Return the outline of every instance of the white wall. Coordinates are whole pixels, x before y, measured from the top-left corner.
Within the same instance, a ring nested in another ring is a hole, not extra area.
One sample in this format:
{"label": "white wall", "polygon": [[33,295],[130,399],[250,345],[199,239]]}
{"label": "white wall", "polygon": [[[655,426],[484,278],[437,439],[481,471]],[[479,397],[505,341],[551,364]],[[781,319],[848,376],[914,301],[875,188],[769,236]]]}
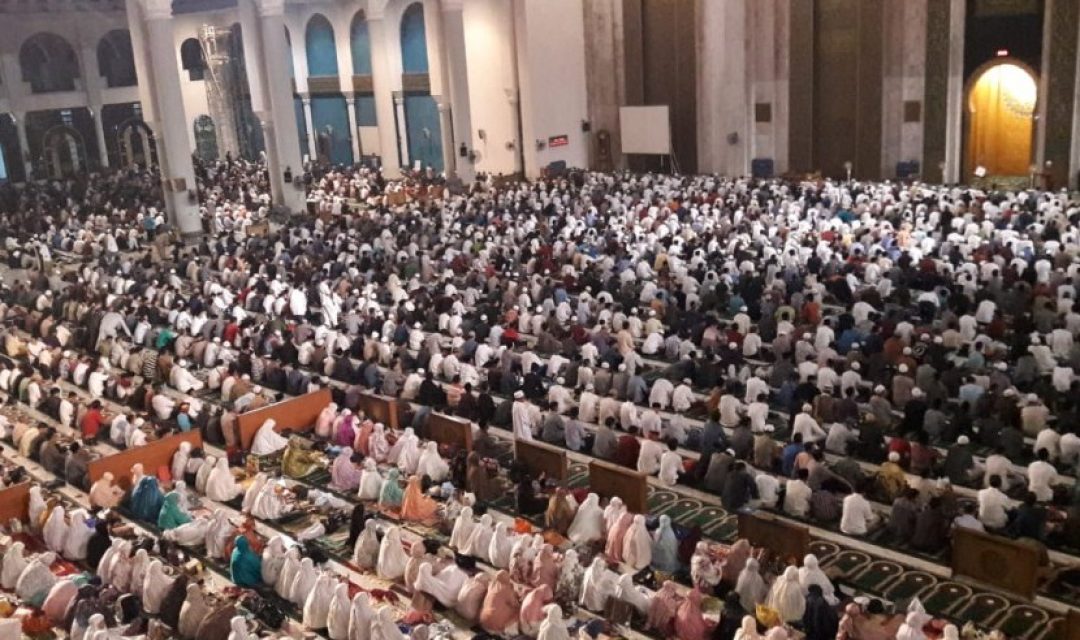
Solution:
{"label": "white wall", "polygon": [[[515,106],[510,99],[516,92],[511,1],[503,0],[469,0],[462,6],[465,37],[469,108],[473,132],[458,132],[457,138],[464,141],[478,155],[474,167],[476,171],[500,174],[514,173],[517,165],[517,149],[506,149],[506,143],[517,141],[517,132]],[[480,131],[485,132],[485,139],[480,138]]]}
{"label": "white wall", "polygon": [[[521,93],[526,174],[531,177],[539,175],[539,170],[554,161],[565,161],[569,167],[586,168],[588,164],[588,135],[581,130],[581,123],[588,119],[587,86],[585,72],[585,53],[583,0],[548,0],[541,2],[518,0],[518,58]],[[537,140],[547,143],[550,137],[568,135],[569,145],[537,151]]]}

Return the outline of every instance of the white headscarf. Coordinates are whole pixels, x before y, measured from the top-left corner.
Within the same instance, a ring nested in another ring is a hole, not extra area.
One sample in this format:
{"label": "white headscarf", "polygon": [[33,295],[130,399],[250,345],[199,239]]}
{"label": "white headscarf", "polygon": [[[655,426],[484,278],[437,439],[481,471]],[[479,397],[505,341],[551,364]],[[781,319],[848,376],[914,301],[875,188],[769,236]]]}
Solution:
{"label": "white headscarf", "polygon": [[133,591],[137,588],[141,588],[149,567],[151,560],[148,551],[144,548],[138,548],[135,553],[130,568],[130,583]]}
{"label": "white headscarf", "polygon": [[52,510],[44,525],[42,534],[46,545],[49,550],[59,553],[63,550],[65,539],[68,529],[65,517],[65,511],[62,506],[56,505]]}
{"label": "white headscarf", "polygon": [[510,533],[509,525],[505,522],[500,522],[496,524],[488,546],[488,553],[487,558],[491,565],[498,569],[506,569],[509,567],[514,541],[514,536]]}
{"label": "white headscarf", "polygon": [[199,626],[210,612],[202,587],[194,582],[188,582],[185,600],[181,608],[177,630],[181,638],[188,640],[194,640]]}
{"label": "white headscarf", "polygon": [[569,640],[569,632],[565,621],[563,620],[561,607],[557,604],[550,604],[543,607],[546,615],[544,619],[540,624],[537,640]]}
{"label": "white headscarf", "polygon": [[484,561],[489,561],[488,555],[490,545],[493,535],[493,517],[489,514],[485,513],[477,524],[473,527],[467,540],[463,547],[459,551],[464,554],[472,556]]}
{"label": "white headscarf", "polygon": [[207,456],[197,472],[195,482],[195,492],[205,495],[207,482],[211,473],[216,466],[217,460],[216,456]]}
{"label": "white headscarf", "polygon": [[280,534],[270,539],[268,543],[263,549],[261,561],[261,575],[264,584],[271,585],[275,584],[284,564],[286,557],[286,538]]}
{"label": "white headscarf", "polygon": [[450,471],[449,465],[440,455],[438,449],[438,443],[434,441],[430,441],[424,445],[423,450],[419,457],[416,469],[416,474],[422,476],[426,475],[430,477],[433,482],[440,483],[448,478]]}
{"label": "white headscarf", "polygon": [[300,563],[300,566],[295,575],[290,586],[289,595],[289,600],[298,606],[303,606],[306,602],[308,596],[314,588],[319,576],[319,570],[315,567],[313,559],[309,557],[303,557]]}
{"label": "white headscarf", "polygon": [[380,549],[380,544],[377,535],[377,525],[375,519],[370,519],[365,522],[363,530],[357,538],[353,552],[353,562],[358,566],[365,569],[370,569],[374,568],[379,557]]}
{"label": "white headscarf", "polygon": [[230,633],[227,640],[248,640],[249,638],[258,637],[250,634],[247,624],[246,619],[242,616],[236,615],[230,621]]}
{"label": "white headscarf", "polygon": [[323,570],[318,576],[312,589],[304,594],[306,598],[304,603],[302,620],[305,627],[309,629],[321,629],[327,627],[330,604],[330,600],[325,596],[333,588],[335,580],[334,574]]}
{"label": "white headscarf", "polygon": [[288,444],[288,439],[277,433],[274,429],[276,422],[271,419],[267,419],[256,433],[251,446],[251,453],[260,456],[264,456],[272,454],[285,448]]}
{"label": "white headscarf", "polygon": [[608,598],[614,593],[615,585],[615,578],[613,573],[607,568],[605,560],[598,555],[586,570],[583,577],[580,604],[587,609],[593,611],[603,611]]}
{"label": "white headscarf", "polygon": [[349,587],[347,582],[339,582],[334,588],[334,592],[329,605],[326,624],[330,640],[349,640],[349,630],[351,603],[349,596]]}
{"label": "white headscarf", "polygon": [[43,491],[40,486],[34,485],[29,490],[29,520],[32,528],[36,529],[36,523],[40,521],[40,515],[46,510],[47,505],[43,495]]}
{"label": "white headscarf", "polygon": [[604,530],[605,537],[619,519],[621,515],[627,511],[622,499],[616,496],[611,498],[608,504],[603,510]]}
{"label": "white headscarf", "polygon": [[43,599],[58,579],[51,571],[50,566],[56,559],[57,555],[51,551],[38,555],[33,558],[19,576],[15,588],[16,593],[21,600],[36,600]]}
{"label": "white headscarf", "polygon": [[649,566],[652,560],[652,540],[646,527],[645,517],[639,514],[634,516],[632,524],[623,539],[623,561],[637,571]]}
{"label": "white headscarf", "polygon": [[753,616],[748,615],[743,617],[740,628],[735,633],[733,640],[760,640],[762,636],[757,631],[757,621]]}
{"label": "white headscarf", "polygon": [[408,558],[401,544],[399,527],[393,526],[386,533],[381,543],[376,566],[376,574],[385,580],[396,581],[401,578],[404,573]]}
{"label": "white headscarf", "polygon": [[425,562],[420,565],[417,577],[412,586],[416,589],[432,596],[444,606],[450,608],[456,606],[461,589],[468,577],[456,564],[450,564],[434,575],[432,566],[429,562]]}
{"label": "white headscarf", "polygon": [[779,613],[783,622],[789,622],[801,620],[806,607],[805,596],[799,580],[799,575],[797,567],[789,566],[782,575],[773,584],[767,598],[767,604]]}
{"label": "white headscarf", "polygon": [[190,442],[181,442],[177,450],[173,455],[170,470],[174,481],[183,480],[184,478],[187,464],[191,456],[192,446]]}
{"label": "white headscarf", "polygon": [[[2,569],[0,569],[0,585],[7,590],[11,590],[15,588],[19,576],[29,563],[25,555],[25,546],[23,542],[19,541],[15,541],[6,551],[3,558]],[[119,541],[114,540],[111,549],[117,546]]]}
{"label": "white headscarf", "polygon": [[252,482],[248,487],[245,492],[241,508],[241,512],[246,514],[250,512],[258,495],[262,489],[267,483],[270,475],[264,472],[260,472],[255,477]]}
{"label": "white headscarf", "polygon": [[407,476],[415,475],[420,456],[419,449],[419,439],[415,434],[413,429],[410,427],[405,429],[403,434],[390,450],[388,460],[391,464],[396,464],[401,471]]}
{"label": "white headscarf", "polygon": [[803,566],[799,570],[799,581],[803,588],[804,592],[808,591],[810,584],[816,584],[821,587],[824,596],[826,600],[830,605],[835,606],[838,602],[835,596],[835,590],[833,584],[822,570],[820,569],[818,560],[814,554],[807,554],[804,558]]}
{"label": "white headscarf", "polygon": [[293,580],[300,569],[300,548],[295,546],[289,548],[285,554],[285,559],[279,572],[277,580],[275,583],[275,590],[278,595],[284,598],[288,597]]}
{"label": "white headscarf", "polygon": [[229,520],[229,512],[222,508],[218,508],[213,514],[212,520],[206,534],[205,544],[207,555],[212,558],[217,559],[224,558],[227,545],[235,536],[235,528]]}
{"label": "white headscarf", "polygon": [[83,509],[76,509],[70,515],[70,522],[68,526],[67,536],[64,542],[63,556],[70,560],[82,560],[86,558],[88,542],[94,534],[94,530],[87,526],[88,513]]}
{"label": "white headscarf", "polygon": [[755,611],[757,605],[765,601],[769,590],[759,572],[759,565],[757,560],[753,558],[748,558],[737,579],[735,590],[739,596],[741,605],[745,611]]}
{"label": "white headscarf", "polygon": [[163,562],[155,559],[150,563],[143,581],[142,590],[143,607],[147,613],[154,614],[159,613],[163,601],[176,578],[166,574]]}
{"label": "white headscarf", "polygon": [[591,492],[580,505],[568,530],[568,537],[574,544],[585,544],[603,539],[605,530],[604,511],[599,505],[599,496]]}
{"label": "white headscarf", "polygon": [[372,637],[381,640],[407,640],[407,636],[404,635],[397,626],[395,610],[388,605],[383,605],[376,613],[374,621],[372,625]]}
{"label": "white headscarf", "polygon": [[349,640],[369,640],[372,636],[372,630],[375,614],[370,605],[368,593],[360,592],[353,597],[351,604],[349,618]]}
{"label": "white headscarf", "polygon": [[454,523],[449,542],[449,546],[454,549],[460,551],[469,539],[472,531],[476,525],[473,514],[473,509],[469,506],[465,506],[461,510]]}
{"label": "white headscarf", "polygon": [[229,468],[227,459],[223,457],[218,459],[207,480],[205,494],[210,499],[219,502],[228,502],[232,500],[243,491],[233,476]]}
{"label": "white headscarf", "polygon": [[377,468],[377,462],[371,457],[364,458],[357,495],[358,500],[363,501],[374,501],[378,499],[383,483],[383,479]]}
{"label": "white headscarf", "polygon": [[617,580],[614,596],[618,599],[631,605],[643,615],[647,614],[651,600],[633,581],[633,573],[622,573]]}

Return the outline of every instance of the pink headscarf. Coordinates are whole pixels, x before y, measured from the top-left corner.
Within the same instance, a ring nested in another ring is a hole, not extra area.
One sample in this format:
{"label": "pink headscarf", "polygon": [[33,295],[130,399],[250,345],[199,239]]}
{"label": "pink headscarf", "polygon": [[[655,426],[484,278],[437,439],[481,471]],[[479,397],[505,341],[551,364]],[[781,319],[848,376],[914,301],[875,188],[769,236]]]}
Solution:
{"label": "pink headscarf", "polygon": [[544,607],[553,601],[553,589],[547,585],[543,584],[528,592],[523,599],[520,614],[522,629],[537,627],[546,615],[544,611]]}
{"label": "pink headscarf", "polygon": [[554,555],[552,545],[545,544],[533,562],[531,577],[531,583],[535,588],[544,585],[554,589],[557,584],[560,574],[560,569],[557,561]]}
{"label": "pink headscarf", "polygon": [[470,623],[476,623],[492,579],[485,573],[480,573],[468,579],[459,594],[458,602],[454,610]]}
{"label": "pink headscarf", "polygon": [[626,534],[633,522],[634,518],[634,514],[625,511],[619,518],[608,533],[605,550],[605,553],[612,562],[622,563],[623,559],[623,541]]}
{"label": "pink headscarf", "polygon": [[656,630],[663,637],[673,636],[673,621],[679,608],[679,599],[676,582],[665,581],[662,586],[652,598],[647,617],[647,628]]}
{"label": "pink headscarf", "polygon": [[339,489],[349,491],[355,491],[359,485],[361,470],[352,460],[353,451],[351,447],[344,447],[334,461],[331,468],[332,484]]}
{"label": "pink headscarf", "polygon": [[708,636],[708,626],[704,620],[701,608],[702,594],[695,587],[687,596],[683,602],[678,608],[675,618],[675,630],[680,640],[705,640]]}
{"label": "pink headscarf", "polygon": [[480,611],[479,620],[480,624],[487,632],[501,635],[517,621],[521,602],[516,592],[508,572],[504,570],[496,573],[494,581],[489,588]]}
{"label": "pink headscarf", "polygon": [[332,426],[336,416],[337,406],[335,403],[330,403],[321,410],[316,421],[315,428],[315,434],[322,438],[328,438],[331,436]]}
{"label": "pink headscarf", "polygon": [[54,584],[49,591],[42,605],[42,609],[47,618],[54,624],[58,625],[64,622],[68,610],[78,593],[79,587],[72,579],[62,579]]}
{"label": "pink headscarf", "polygon": [[349,447],[353,445],[356,435],[353,426],[355,418],[352,414],[344,415],[338,427],[336,434],[336,444],[343,447]]}

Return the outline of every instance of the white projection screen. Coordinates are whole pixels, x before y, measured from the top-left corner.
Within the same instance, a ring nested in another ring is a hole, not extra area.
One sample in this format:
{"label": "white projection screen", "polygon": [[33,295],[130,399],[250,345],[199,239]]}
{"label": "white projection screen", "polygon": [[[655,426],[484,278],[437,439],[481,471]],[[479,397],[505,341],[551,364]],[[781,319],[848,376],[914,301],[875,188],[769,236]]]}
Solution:
{"label": "white projection screen", "polygon": [[661,106],[634,106],[620,107],[620,128],[622,152],[628,154],[646,154],[671,155],[671,146],[669,108],[666,104]]}

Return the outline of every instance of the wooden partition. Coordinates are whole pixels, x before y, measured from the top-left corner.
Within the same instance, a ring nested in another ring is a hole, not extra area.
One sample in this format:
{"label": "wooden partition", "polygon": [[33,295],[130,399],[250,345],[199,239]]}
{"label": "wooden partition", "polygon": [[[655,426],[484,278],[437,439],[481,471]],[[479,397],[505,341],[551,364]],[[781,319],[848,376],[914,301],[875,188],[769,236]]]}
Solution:
{"label": "wooden partition", "polygon": [[1065,640],[1080,640],[1080,610],[1071,607],[1065,621],[1067,631],[1064,636]]}
{"label": "wooden partition", "polygon": [[317,391],[272,404],[257,410],[241,414],[238,418],[238,427],[242,446],[245,451],[249,449],[256,433],[266,420],[271,419],[276,422],[275,431],[290,430],[294,432],[304,432],[312,429],[321,411],[332,402],[332,393],[327,389],[321,389]]}
{"label": "wooden partition", "polygon": [[766,548],[789,563],[801,565],[804,557],[809,552],[810,536],[808,527],[790,523],[765,514],[755,514],[739,513],[738,518],[738,537],[746,539],[752,546]]}
{"label": "wooden partition", "polygon": [[185,433],[175,434],[136,448],[129,449],[90,462],[88,469],[88,476],[91,484],[101,478],[105,472],[111,472],[117,485],[126,490],[130,487],[130,470],[136,464],[142,464],[146,475],[153,475],[162,466],[171,466],[173,454],[178,450],[182,442],[190,442],[193,448],[202,447],[202,437],[198,431],[190,431]]}
{"label": "wooden partition", "polygon": [[427,427],[427,437],[443,445],[450,445],[472,452],[472,425],[470,421],[435,412],[429,415]]}
{"label": "wooden partition", "polygon": [[533,474],[539,476],[542,472],[548,478],[555,480],[561,483],[565,481],[568,475],[568,465],[566,451],[539,441],[533,441],[515,440],[515,456],[517,461],[521,463]]}
{"label": "wooden partition", "polygon": [[602,461],[592,461],[589,466],[589,489],[602,497],[608,498],[617,496],[621,498],[630,512],[642,514],[647,513],[647,481],[645,475],[630,469]]}
{"label": "wooden partition", "polygon": [[1040,553],[1035,547],[999,536],[992,535],[965,528],[955,528],[953,534],[951,559],[953,574],[966,576],[1029,599],[1033,598],[1037,582],[1037,573]]}
{"label": "wooden partition", "polygon": [[393,429],[399,429],[398,410],[397,399],[391,397],[367,393],[364,393],[360,395],[359,408],[364,411],[366,415],[376,422],[380,422]]}
{"label": "wooden partition", "polygon": [[26,522],[29,516],[30,489],[31,485],[28,481],[0,490],[0,523],[5,525],[13,519]]}

